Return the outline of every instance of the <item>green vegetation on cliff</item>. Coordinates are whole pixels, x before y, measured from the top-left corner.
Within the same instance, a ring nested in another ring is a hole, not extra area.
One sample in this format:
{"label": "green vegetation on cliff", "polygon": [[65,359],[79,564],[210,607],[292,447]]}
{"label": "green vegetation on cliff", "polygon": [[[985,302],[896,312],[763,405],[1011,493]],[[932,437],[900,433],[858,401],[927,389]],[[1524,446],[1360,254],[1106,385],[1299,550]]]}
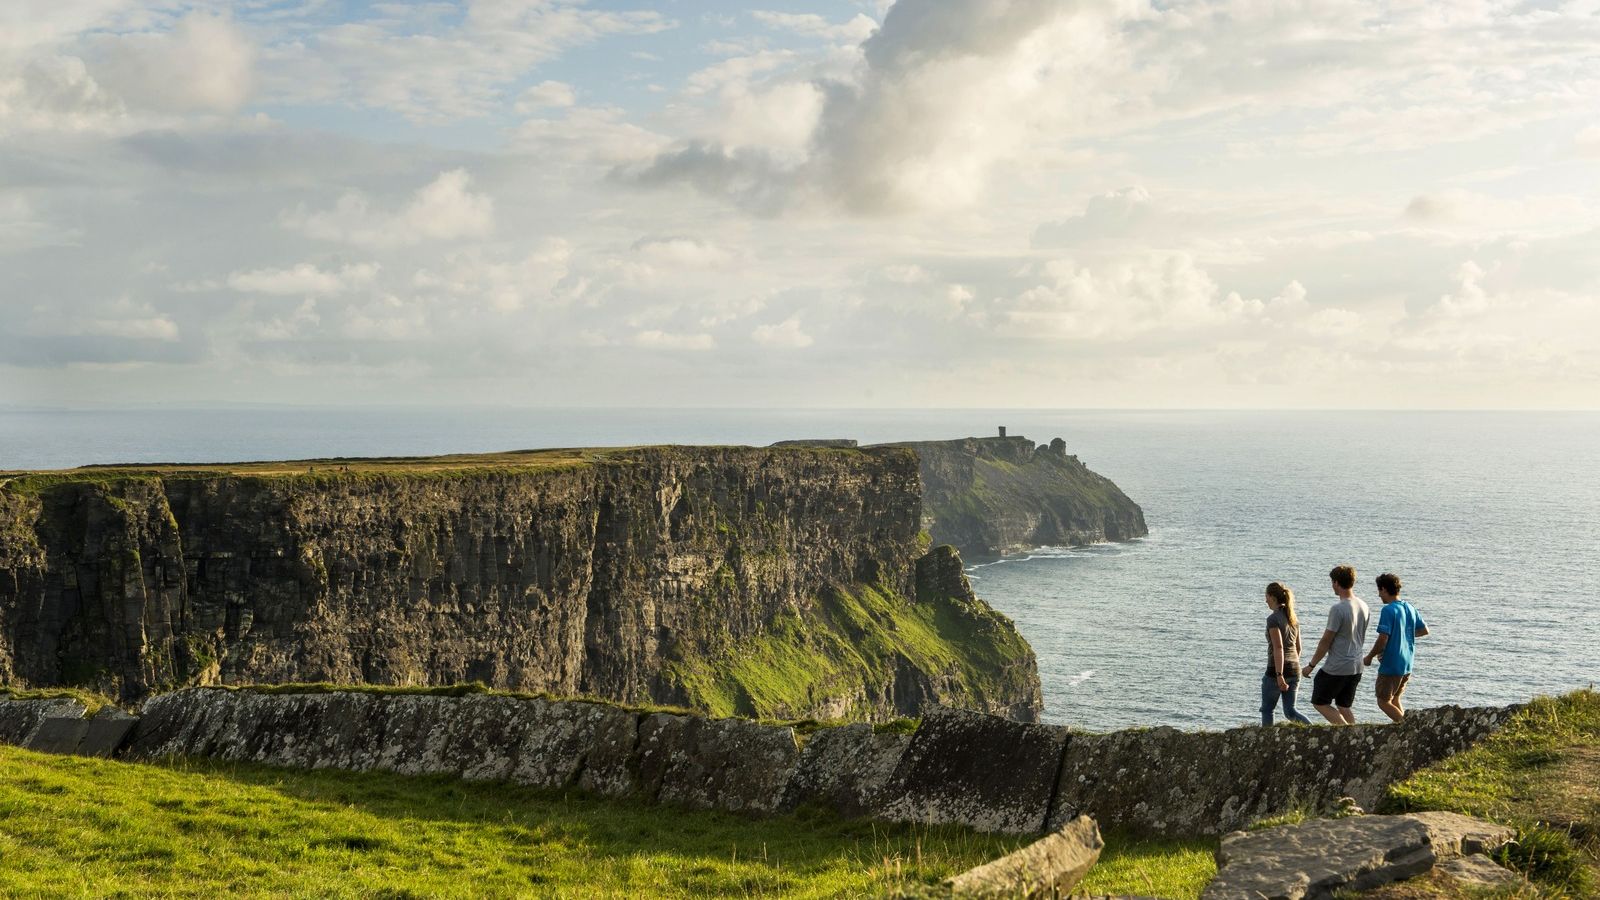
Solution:
{"label": "green vegetation on cliff", "polygon": [[868,698],[862,686],[894,684],[912,679],[914,689],[947,702],[1032,718],[1034,710],[1009,708],[1038,691],[1032,651],[1006,617],[973,598],[939,597],[910,601],[886,586],[862,586],[853,591],[837,590],[826,593],[804,617],[793,613],[780,616],[769,633],[735,642],[714,654],[689,656],[668,662],[665,674],[685,693],[688,705],[715,715],[783,719],[796,718],[818,709],[828,710],[833,718],[864,718],[885,705],[880,698]]}
{"label": "green vegetation on cliff", "polygon": [[920,442],[899,445],[918,451],[924,499],[923,519],[935,543],[953,545],[969,557],[994,557],[1042,546],[1064,546],[1138,538],[1148,533],[1141,509],[1115,484],[1066,453],[1064,443],[1059,438],[1047,446],[1037,446],[1024,436]]}
{"label": "green vegetation on cliff", "polygon": [[904,883],[930,883],[1010,851],[1024,840],[976,834],[962,829],[900,826],[813,818],[756,820],[729,814],[654,807],[505,785],[378,774],[294,771],[205,760],[150,765],[42,755],[0,745],[0,895],[65,897],[236,896],[402,897],[563,896],[644,897],[770,896],[819,897],[885,895]]}

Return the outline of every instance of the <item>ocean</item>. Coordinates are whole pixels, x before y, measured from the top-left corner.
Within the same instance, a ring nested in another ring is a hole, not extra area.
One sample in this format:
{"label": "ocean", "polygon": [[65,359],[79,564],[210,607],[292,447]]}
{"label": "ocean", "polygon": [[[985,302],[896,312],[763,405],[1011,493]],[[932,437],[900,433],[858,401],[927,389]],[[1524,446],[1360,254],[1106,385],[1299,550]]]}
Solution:
{"label": "ocean", "polygon": [[[853,437],[865,443],[994,434],[998,425],[1043,443],[1059,435],[1090,467],[1113,479],[1144,508],[1152,534],[1132,543],[1043,550],[969,568],[978,595],[1013,618],[1038,655],[1048,720],[1096,730],[1130,726],[1226,727],[1258,721],[1259,681],[1265,662],[1263,586],[1280,579],[1295,588],[1308,657],[1332,597],[1326,573],[1334,564],[1352,563],[1359,573],[1356,593],[1378,609],[1373,576],[1396,571],[1433,632],[1419,642],[1408,702],[1412,707],[1505,703],[1590,685],[1597,679],[1592,653],[1600,649],[1600,572],[1600,413],[1043,411],[1039,410],[729,410],[291,409],[265,407],[223,410],[0,411],[0,470],[120,462],[207,462],[340,456],[413,455],[534,448],[662,443],[763,444],[788,438]],[[1355,708],[1358,719],[1379,720],[1368,675]],[[1300,708],[1315,718],[1304,693]]]}

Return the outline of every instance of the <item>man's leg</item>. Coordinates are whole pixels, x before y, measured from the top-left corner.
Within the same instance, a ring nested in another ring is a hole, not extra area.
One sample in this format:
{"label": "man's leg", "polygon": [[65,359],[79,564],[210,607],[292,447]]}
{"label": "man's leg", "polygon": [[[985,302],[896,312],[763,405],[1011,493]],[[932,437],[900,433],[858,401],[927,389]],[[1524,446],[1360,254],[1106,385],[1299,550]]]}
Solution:
{"label": "man's leg", "polygon": [[1314,676],[1313,685],[1312,705],[1329,723],[1337,725],[1345,724],[1344,720],[1337,712],[1333,704],[1337,687],[1337,678],[1329,675],[1324,671],[1320,671]]}
{"label": "man's leg", "polygon": [[1343,724],[1353,725],[1356,721],[1352,708],[1362,675],[1358,674],[1342,678],[1336,699],[1339,714]]}
{"label": "man's leg", "polygon": [[1402,699],[1409,682],[1409,674],[1398,677],[1399,681],[1392,694],[1391,699],[1391,704],[1395,712],[1393,718],[1397,722],[1403,719],[1405,715],[1405,711],[1402,705]]}
{"label": "man's leg", "polygon": [[1394,722],[1399,722],[1403,717],[1403,712],[1399,708],[1397,701],[1398,692],[1396,682],[1398,677],[1379,674],[1376,680],[1376,699],[1379,709],[1383,712]]}

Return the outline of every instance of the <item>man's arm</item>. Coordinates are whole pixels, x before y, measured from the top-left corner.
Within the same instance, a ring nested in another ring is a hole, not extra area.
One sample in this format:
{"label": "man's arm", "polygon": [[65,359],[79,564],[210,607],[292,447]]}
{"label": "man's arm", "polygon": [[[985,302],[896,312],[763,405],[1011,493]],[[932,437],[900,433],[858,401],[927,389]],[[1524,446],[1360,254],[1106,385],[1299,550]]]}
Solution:
{"label": "man's arm", "polygon": [[1373,659],[1381,655],[1384,651],[1387,645],[1389,638],[1389,634],[1380,632],[1372,649],[1365,658],[1363,664],[1371,667]]}
{"label": "man's arm", "polygon": [[1325,630],[1310,664],[1304,668],[1304,674],[1310,675],[1325,655],[1329,652],[1336,637],[1336,632],[1332,630]]}

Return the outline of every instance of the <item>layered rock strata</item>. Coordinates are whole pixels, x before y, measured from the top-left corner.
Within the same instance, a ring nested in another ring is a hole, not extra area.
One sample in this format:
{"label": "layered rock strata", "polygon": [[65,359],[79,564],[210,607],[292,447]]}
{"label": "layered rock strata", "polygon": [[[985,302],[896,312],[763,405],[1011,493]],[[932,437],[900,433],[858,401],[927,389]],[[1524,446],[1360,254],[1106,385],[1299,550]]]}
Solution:
{"label": "layered rock strata", "polygon": [[904,449],[661,448],[606,451],[549,451],[471,459],[92,470],[10,477],[0,484],[0,685],[85,685],[129,700],[182,684],[315,682],[426,685],[479,681],[498,688],[689,706],[722,715],[880,719],[915,713],[931,701],[1033,719],[1041,706],[1034,656],[1008,620],[971,595],[955,561],[940,557],[920,582],[920,484],[915,456]]}
{"label": "layered rock strata", "polygon": [[924,491],[923,522],[936,544],[951,544],[969,558],[997,557],[1043,546],[1066,546],[1133,539],[1149,534],[1141,508],[1110,480],[1091,470],[1075,456],[1067,454],[1064,441],[1058,438],[1047,445],[1036,445],[1026,437],[1014,436],[897,444],[917,451]]}

